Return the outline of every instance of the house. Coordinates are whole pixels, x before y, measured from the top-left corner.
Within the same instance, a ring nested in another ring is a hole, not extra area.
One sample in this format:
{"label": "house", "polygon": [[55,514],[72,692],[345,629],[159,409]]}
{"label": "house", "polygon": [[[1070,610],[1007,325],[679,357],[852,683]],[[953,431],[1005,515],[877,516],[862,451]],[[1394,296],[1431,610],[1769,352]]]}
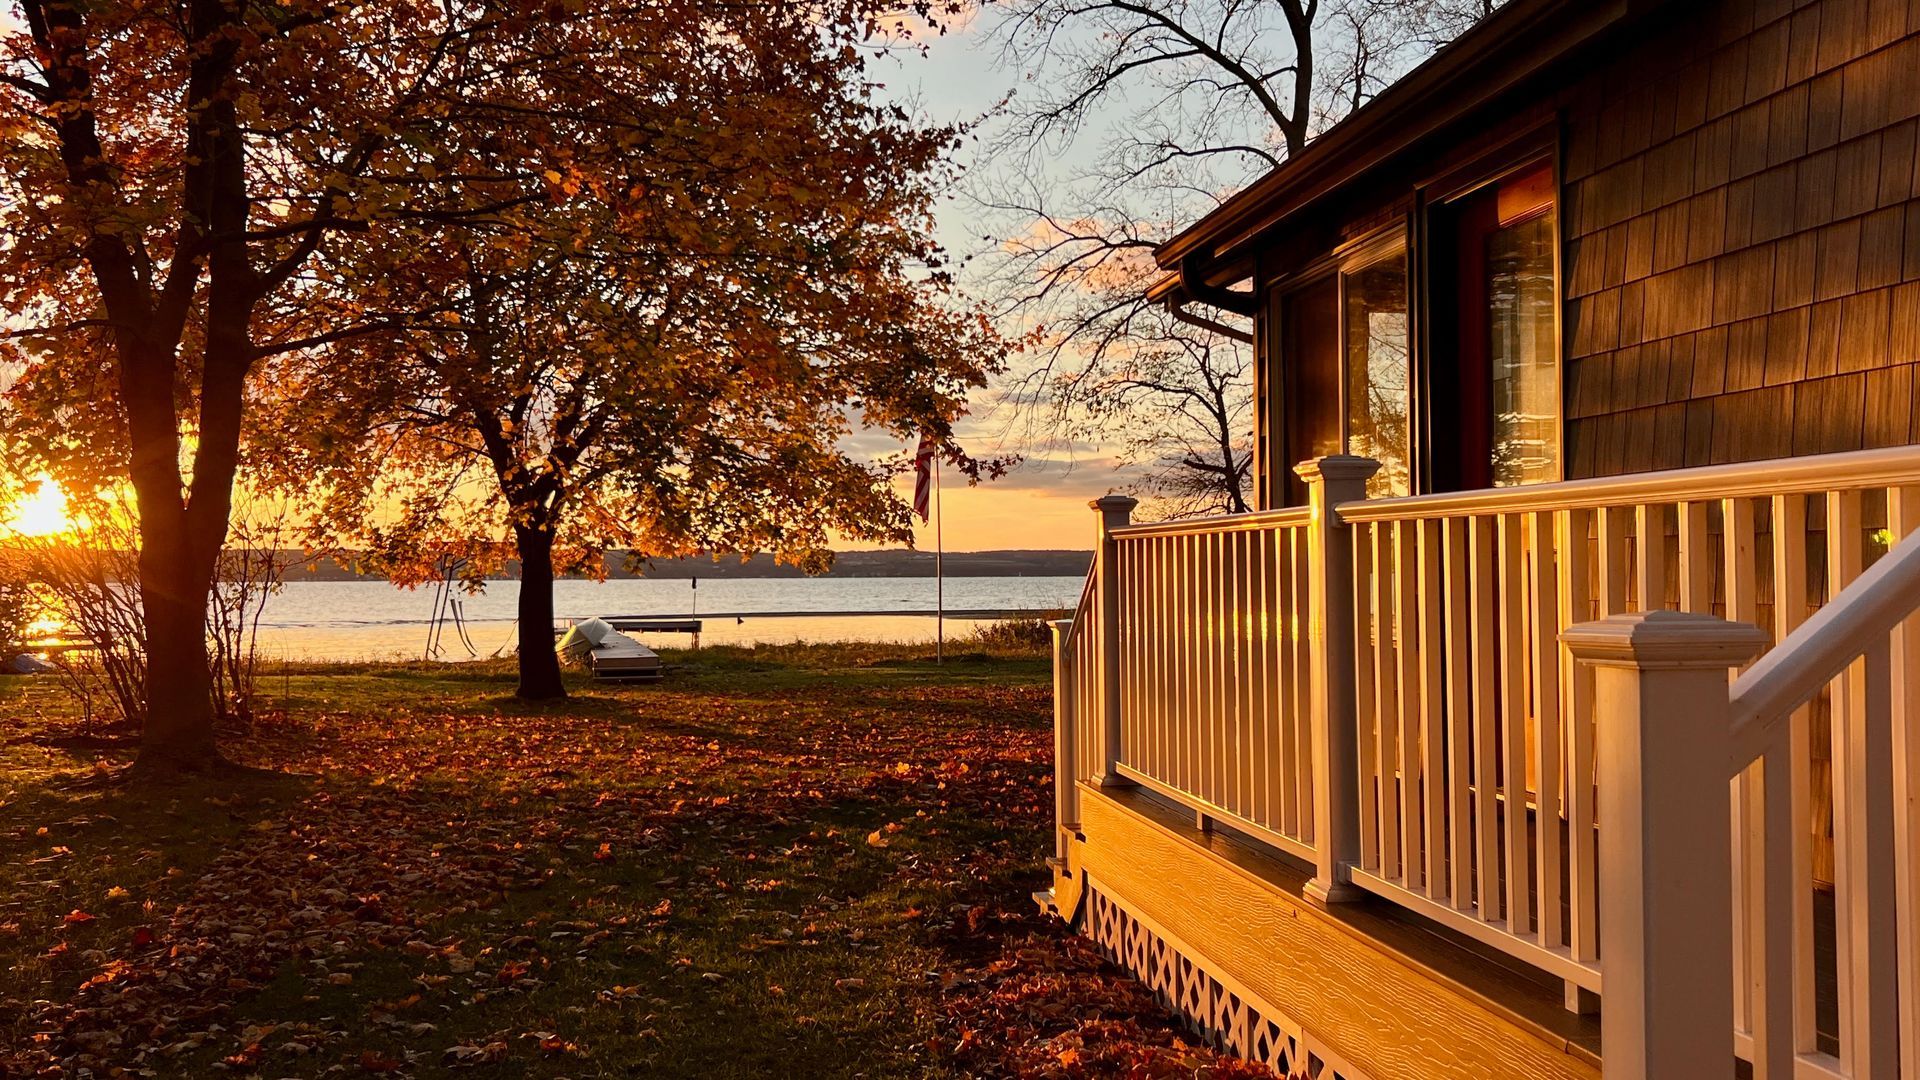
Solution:
{"label": "house", "polygon": [[1288,1076],[1339,1077],[1920,1076],[1920,709],[1920,418],[1920,5],[1907,0],[1513,0],[1308,148],[1160,248],[1160,301],[1251,321],[1257,361],[1257,512],[1202,520],[1132,524],[1128,498],[1098,500],[1099,552],[1074,617],[1056,624],[1057,847],[1043,904],[1070,920],[1213,1039]]}

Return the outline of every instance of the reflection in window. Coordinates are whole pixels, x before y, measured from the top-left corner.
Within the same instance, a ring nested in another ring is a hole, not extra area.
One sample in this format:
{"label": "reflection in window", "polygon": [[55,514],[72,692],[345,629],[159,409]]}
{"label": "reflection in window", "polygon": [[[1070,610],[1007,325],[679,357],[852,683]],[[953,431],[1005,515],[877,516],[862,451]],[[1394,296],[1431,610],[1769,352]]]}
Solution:
{"label": "reflection in window", "polygon": [[1277,424],[1285,439],[1271,475],[1285,478],[1285,505],[1304,505],[1307,500],[1307,487],[1293,471],[1296,464],[1343,452],[1342,440],[1339,281],[1330,273],[1281,295],[1280,331],[1282,343],[1280,375],[1282,416]]}
{"label": "reflection in window", "polygon": [[1553,249],[1555,230],[1550,213],[1491,230],[1484,240],[1492,391],[1492,479],[1497,487],[1559,480],[1557,416],[1558,389],[1555,365]]}
{"label": "reflection in window", "polygon": [[1411,493],[1409,448],[1410,376],[1406,263],[1402,252],[1344,276],[1346,304],[1347,452],[1376,459],[1383,465],[1367,486],[1369,497],[1405,495]]}

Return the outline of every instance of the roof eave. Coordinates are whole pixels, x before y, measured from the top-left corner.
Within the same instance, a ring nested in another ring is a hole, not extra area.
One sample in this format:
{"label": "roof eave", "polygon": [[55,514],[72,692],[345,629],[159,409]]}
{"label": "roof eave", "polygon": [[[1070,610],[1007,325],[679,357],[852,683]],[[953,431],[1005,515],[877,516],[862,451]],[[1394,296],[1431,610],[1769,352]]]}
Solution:
{"label": "roof eave", "polygon": [[1234,255],[1241,245],[1436,129],[1468,113],[1637,12],[1653,6],[1660,0],[1512,0],[1312,143],[1300,156],[1279,166],[1155,250],[1156,263],[1170,270],[1195,254],[1208,262]]}

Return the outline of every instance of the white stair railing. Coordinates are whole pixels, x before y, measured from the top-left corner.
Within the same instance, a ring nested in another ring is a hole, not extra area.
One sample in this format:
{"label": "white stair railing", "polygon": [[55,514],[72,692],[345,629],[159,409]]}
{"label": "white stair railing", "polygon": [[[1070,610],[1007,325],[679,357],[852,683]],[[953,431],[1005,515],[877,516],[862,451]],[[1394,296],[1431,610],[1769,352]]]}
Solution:
{"label": "white stair railing", "polygon": [[1097,597],[1097,576],[1091,569],[1081,595],[1070,618],[1053,622],[1055,768],[1056,858],[1065,860],[1068,834],[1078,831],[1080,820],[1078,782],[1093,776],[1092,754],[1096,748],[1094,707],[1098,701],[1096,640],[1091,630]]}
{"label": "white stair railing", "polygon": [[[1920,446],[1901,447],[1520,487],[1362,501],[1338,506],[1355,548],[1356,708],[1353,718],[1360,768],[1360,854],[1350,876],[1354,884],[1566,980],[1568,1007],[1590,1012],[1602,991],[1598,898],[1613,887],[1598,870],[1597,776],[1592,671],[1576,664],[1558,638],[1569,626],[1612,615],[1674,609],[1760,625],[1781,641],[1857,578],[1880,540],[1913,532],[1916,502],[1905,494],[1920,484]],[[1791,795],[1802,829],[1787,833],[1798,866],[1824,883],[1833,877],[1825,825],[1833,792],[1823,725],[1832,694],[1795,711]],[[1734,866],[1743,874],[1760,796],[1741,785]],[[1736,981],[1751,987],[1742,966],[1754,952],[1744,908],[1735,908]],[[1748,1052],[1751,990],[1736,998],[1734,1023]],[[1901,659],[1894,678],[1920,667]]]}
{"label": "white stair railing", "polygon": [[[1752,1036],[1754,1061],[1771,1066],[1763,1075],[1792,1076],[1805,1065],[1846,1077],[1920,1076],[1920,993],[1915,987],[1914,892],[1914,713],[1909,695],[1920,631],[1912,618],[1920,606],[1920,539],[1903,527],[1905,539],[1735,681],[1730,691],[1730,771],[1737,777],[1759,762],[1762,813],[1755,844],[1777,868],[1750,875],[1744,893],[1758,935],[1759,971],[1781,971],[1782,976],[1753,981],[1754,1013],[1766,1019]],[[1770,783],[1769,774],[1789,778],[1794,747],[1806,737],[1793,717],[1827,686],[1832,685],[1835,989],[1838,1018],[1838,1054],[1819,1052],[1814,1027],[1814,957],[1810,868],[1789,854],[1800,841],[1787,783]],[[1920,513],[1920,491],[1899,488],[1891,494],[1890,518],[1909,527]]]}
{"label": "white stair railing", "polygon": [[[1610,1077],[1731,1077],[1736,1051],[1766,1080],[1801,1076],[1871,1078],[1920,1075],[1916,993],[1914,735],[1909,681],[1920,642],[1920,538],[1912,534],[1920,492],[1902,487],[1891,492],[1889,518],[1906,538],[1729,685],[1725,676],[1765,645],[1761,630],[1699,614],[1634,612],[1572,627],[1563,636],[1578,659],[1596,667],[1595,710],[1599,747],[1600,923],[1606,996],[1602,1014],[1606,1071]],[[1822,1048],[1816,1026],[1815,883],[1807,853],[1809,824],[1800,811],[1808,739],[1806,705],[1830,686],[1832,699],[1836,1053]],[[1745,940],[1738,940],[1727,918],[1722,889],[1731,890]],[[1719,785],[1734,783],[1735,812],[1729,817]]]}

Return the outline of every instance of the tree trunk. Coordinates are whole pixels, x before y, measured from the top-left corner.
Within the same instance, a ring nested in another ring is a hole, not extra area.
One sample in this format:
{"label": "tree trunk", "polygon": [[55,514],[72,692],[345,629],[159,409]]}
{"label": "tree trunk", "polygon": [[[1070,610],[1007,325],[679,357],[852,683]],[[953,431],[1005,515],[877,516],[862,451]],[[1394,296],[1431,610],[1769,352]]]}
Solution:
{"label": "tree trunk", "polygon": [[197,556],[185,535],[184,515],[159,515],[159,521],[143,518],[141,527],[140,588],[148,655],[146,698],[147,708],[136,766],[143,772],[171,774],[208,771],[223,763],[215,744],[215,711],[204,624],[213,567]]}
{"label": "tree trunk", "polygon": [[552,533],[544,529],[515,527],[516,544],[521,563],[521,574],[518,604],[518,697],[528,700],[553,700],[565,698],[566,693],[552,634],[554,612],[553,595],[554,570]]}
{"label": "tree trunk", "polygon": [[[139,508],[139,587],[148,659],[143,737],[136,768],[153,773],[205,772],[225,765],[214,742],[215,716],[205,623],[215,568],[229,525],[247,375],[254,358],[250,334],[252,310],[265,291],[249,260],[246,146],[233,83],[245,12],[225,0],[184,4],[190,63],[184,95],[185,149],[175,259],[157,288],[145,254],[130,246],[118,209],[95,223],[85,237],[85,250],[114,339],[120,403],[126,414],[129,475]],[[87,4],[37,4],[30,32],[50,63],[43,60],[61,156],[71,185],[105,195],[103,206],[118,206],[121,182],[97,130]],[[203,268],[206,282],[199,404],[190,490],[184,491],[178,399],[182,343],[195,312]]]}

